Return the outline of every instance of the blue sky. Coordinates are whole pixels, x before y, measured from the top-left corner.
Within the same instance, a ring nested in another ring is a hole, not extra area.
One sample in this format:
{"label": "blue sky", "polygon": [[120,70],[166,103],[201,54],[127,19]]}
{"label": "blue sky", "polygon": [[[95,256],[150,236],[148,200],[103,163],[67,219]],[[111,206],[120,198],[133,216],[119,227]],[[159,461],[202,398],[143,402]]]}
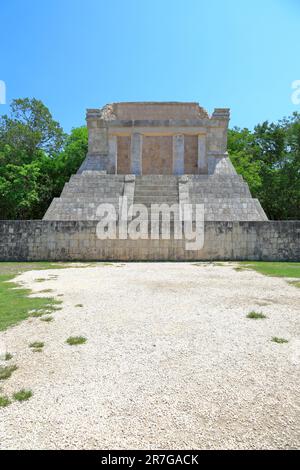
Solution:
{"label": "blue sky", "polygon": [[[291,83],[300,78],[300,0],[70,0],[9,0],[0,4],[0,79],[6,82],[8,103],[16,97],[35,97],[42,100],[67,131],[85,123],[85,108],[100,107],[108,102],[121,101],[197,101],[210,112],[216,107],[231,107],[231,126],[250,127],[263,120],[276,120],[295,111],[300,111],[300,105],[293,104],[291,98]],[[0,105],[0,114],[8,111],[8,105]]]}

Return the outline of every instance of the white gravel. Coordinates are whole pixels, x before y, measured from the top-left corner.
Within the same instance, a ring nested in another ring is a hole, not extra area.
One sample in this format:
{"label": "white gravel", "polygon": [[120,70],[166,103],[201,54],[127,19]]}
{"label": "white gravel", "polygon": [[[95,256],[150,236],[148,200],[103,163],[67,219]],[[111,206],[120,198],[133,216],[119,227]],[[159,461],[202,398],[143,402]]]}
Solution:
{"label": "white gravel", "polygon": [[[18,277],[21,282],[35,291],[52,288],[55,294],[63,294],[63,310],[54,313],[55,321],[48,323],[32,318],[0,334],[0,341],[4,342],[19,368],[9,379],[0,383],[3,393],[10,395],[21,388],[30,388],[35,395],[27,402],[15,402],[7,408],[0,408],[0,449],[68,449],[105,448],[227,449],[298,448],[300,443],[299,408],[300,402],[299,369],[300,363],[299,290],[282,279],[263,276],[252,271],[237,272],[232,267],[209,264],[171,263],[133,263],[55,270],[27,272]],[[88,343],[78,346],[69,346],[64,341],[71,335],[84,335]],[[267,314],[266,320],[249,320],[245,315],[253,309]],[[36,340],[45,342],[44,352],[33,353],[27,345]],[[276,344],[270,341],[273,336],[289,339],[288,344]],[[42,283],[34,282],[38,278],[49,278],[53,273],[57,277]],[[83,303],[83,309],[74,306]]]}

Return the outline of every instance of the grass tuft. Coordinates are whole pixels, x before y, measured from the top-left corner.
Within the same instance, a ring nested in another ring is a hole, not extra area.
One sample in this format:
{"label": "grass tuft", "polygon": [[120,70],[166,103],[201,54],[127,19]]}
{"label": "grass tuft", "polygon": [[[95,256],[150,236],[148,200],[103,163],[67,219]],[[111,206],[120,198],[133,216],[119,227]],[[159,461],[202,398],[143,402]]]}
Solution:
{"label": "grass tuft", "polygon": [[15,400],[20,402],[25,401],[32,397],[33,394],[31,390],[29,390],[21,389],[20,391],[13,394],[14,401]]}
{"label": "grass tuft", "polygon": [[2,407],[6,407],[10,405],[11,404],[11,400],[6,396],[1,396],[0,394],[0,408]]}
{"label": "grass tuft", "polygon": [[51,316],[49,316],[47,317],[41,318],[40,320],[44,322],[51,322],[55,319]]}
{"label": "grass tuft", "polygon": [[77,336],[75,337],[70,337],[65,341],[70,345],[78,345],[83,344],[88,340],[85,337],[81,336]]}
{"label": "grass tuft", "polygon": [[81,307],[79,308],[83,307],[83,304],[76,304],[75,307]]}
{"label": "grass tuft", "polygon": [[15,365],[10,365],[12,366],[0,367],[0,380],[5,380],[11,377],[12,373],[19,368]]}
{"label": "grass tuft", "polygon": [[272,337],[271,341],[277,343],[277,344],[281,344],[288,343],[288,340],[287,340],[283,338],[276,337]]}
{"label": "grass tuft", "polygon": [[293,286],[299,288],[300,288],[300,281],[289,281],[288,283]]}
{"label": "grass tuft", "polygon": [[248,313],[247,318],[252,319],[263,319],[268,318],[263,313],[259,312],[251,311],[252,312]]}
{"label": "grass tuft", "polygon": [[37,341],[32,343],[28,346],[31,348],[42,348],[44,347],[44,343],[43,342],[39,342]]}
{"label": "grass tuft", "polygon": [[6,353],[4,359],[6,361],[8,361],[12,359],[13,357],[14,356],[10,353]]}

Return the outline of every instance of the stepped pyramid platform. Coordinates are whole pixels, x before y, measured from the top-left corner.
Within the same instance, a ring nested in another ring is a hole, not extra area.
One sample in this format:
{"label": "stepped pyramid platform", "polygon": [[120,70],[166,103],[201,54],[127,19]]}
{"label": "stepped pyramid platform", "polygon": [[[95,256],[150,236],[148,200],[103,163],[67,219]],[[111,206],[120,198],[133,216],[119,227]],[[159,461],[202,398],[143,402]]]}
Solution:
{"label": "stepped pyramid platform", "polygon": [[265,221],[267,218],[258,200],[252,198],[248,186],[241,176],[237,174],[228,157],[227,151],[227,132],[229,117],[229,109],[215,109],[211,116],[196,103],[115,103],[100,109],[87,110],[87,119],[89,134],[89,144],[88,155],[76,174],[65,185],[60,197],[53,200],[43,220],[70,221],[79,221],[98,220],[97,207],[104,203],[113,204],[118,215],[120,198],[125,195],[129,204],[142,204],[149,208],[153,204],[204,204],[205,221]]}

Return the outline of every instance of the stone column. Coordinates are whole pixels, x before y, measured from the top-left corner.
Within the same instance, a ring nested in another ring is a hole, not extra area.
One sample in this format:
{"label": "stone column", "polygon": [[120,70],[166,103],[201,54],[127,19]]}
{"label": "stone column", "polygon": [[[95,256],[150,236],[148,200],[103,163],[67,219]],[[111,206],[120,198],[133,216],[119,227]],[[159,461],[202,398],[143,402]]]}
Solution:
{"label": "stone column", "polygon": [[176,175],[183,175],[184,173],[184,135],[182,134],[178,134],[173,136],[173,174]]}
{"label": "stone column", "polygon": [[198,135],[198,169],[200,174],[207,174],[208,172],[207,150],[206,145],[206,135],[204,134],[200,134],[202,135]]}
{"label": "stone column", "polygon": [[117,172],[117,136],[111,135],[109,136],[108,145],[108,150],[109,170],[108,172],[113,174]]}
{"label": "stone column", "polygon": [[131,173],[137,175],[141,175],[142,173],[142,155],[143,139],[143,135],[139,133],[133,133],[131,137]]}

